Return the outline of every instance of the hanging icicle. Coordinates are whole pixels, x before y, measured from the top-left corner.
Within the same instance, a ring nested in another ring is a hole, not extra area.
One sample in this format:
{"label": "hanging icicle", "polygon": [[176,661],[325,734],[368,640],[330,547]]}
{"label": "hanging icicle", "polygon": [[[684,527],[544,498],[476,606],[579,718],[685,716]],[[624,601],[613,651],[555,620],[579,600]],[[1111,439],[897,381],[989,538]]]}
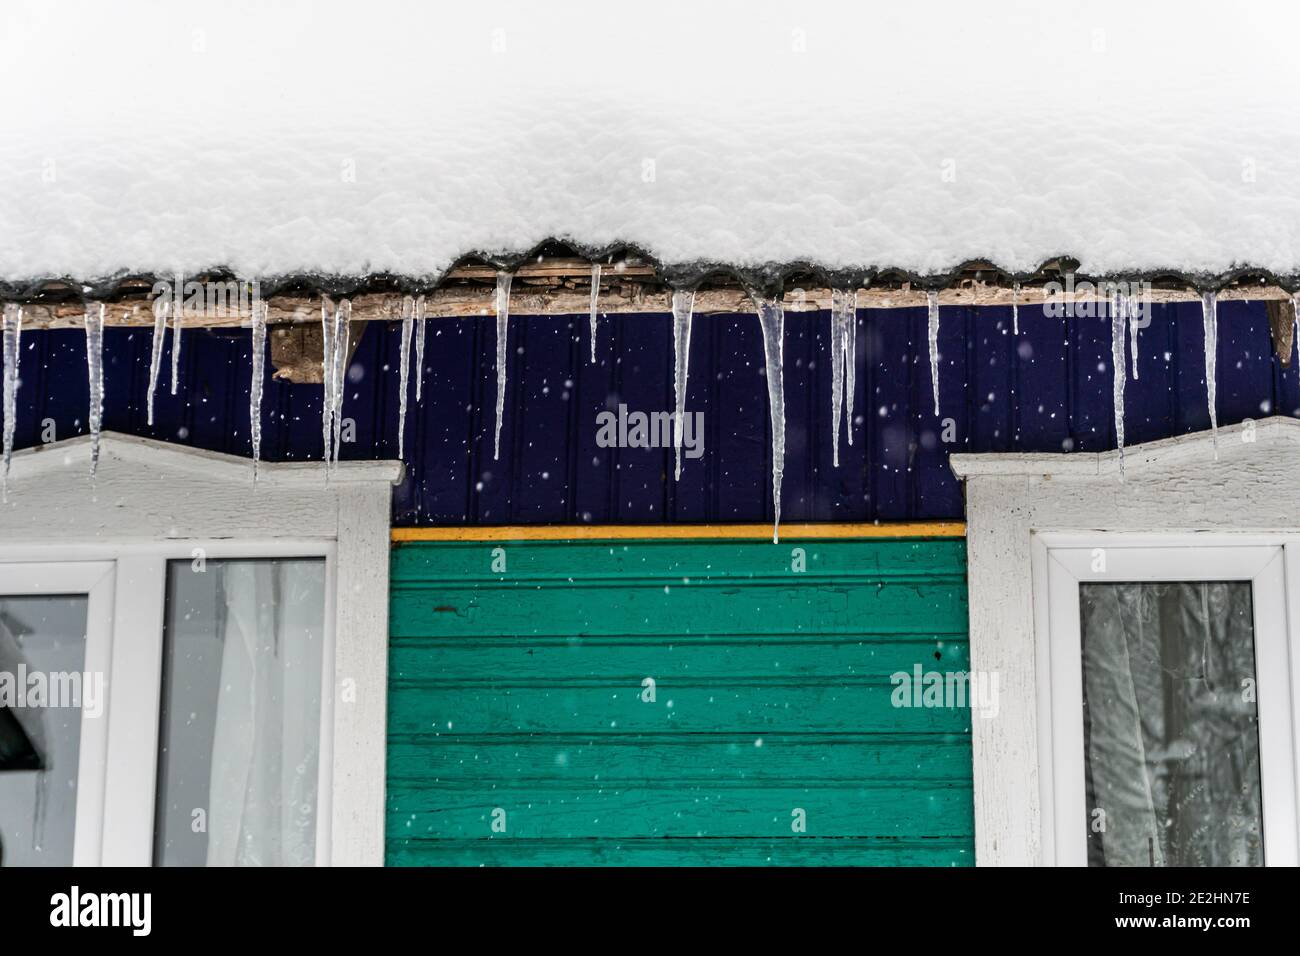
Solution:
{"label": "hanging icicle", "polygon": [[1293,295],[1292,303],[1293,305],[1293,339],[1297,353],[1297,368],[1300,369],[1300,292]]}
{"label": "hanging icicle", "polygon": [[852,327],[856,322],[856,291],[832,288],[831,327],[833,465],[839,467],[839,442],[841,415],[843,409],[846,413],[846,428],[849,442],[852,442],[852,386],[855,358],[852,343]]}
{"label": "hanging icicle", "polygon": [[495,300],[497,333],[496,352],[497,389],[494,446],[494,460],[499,460],[500,438],[504,410],[507,374],[507,346],[509,311],[509,299],[512,275],[501,270],[497,273],[496,296]]}
{"label": "hanging icicle", "polygon": [[6,303],[3,310],[3,475],[4,493],[7,498],[7,482],[11,465],[16,423],[16,394],[19,384],[20,340],[23,311],[21,305]]}
{"label": "hanging icicle", "polygon": [[84,320],[87,352],[87,366],[89,385],[89,401],[88,420],[91,438],[91,477],[96,476],[100,453],[101,431],[104,383],[103,374],[103,335],[106,306],[99,303],[87,303]]}
{"label": "hanging icicle", "polygon": [[154,422],[154,403],[160,371],[162,353],[167,327],[167,320],[172,304],[171,296],[160,295],[153,302],[154,321],[147,395],[147,425],[152,426]]}
{"label": "hanging icicle", "polygon": [[833,466],[839,468],[839,441],[844,391],[844,344],[848,333],[842,326],[841,290],[833,289],[830,317],[831,326],[830,343],[832,377],[831,382],[831,402]]}
{"label": "hanging icicle", "polygon": [[1202,293],[1202,303],[1205,357],[1205,370],[1208,406],[1211,424],[1215,460],[1218,461],[1217,426],[1216,380],[1217,358],[1217,292],[1210,291]]}
{"label": "hanging icicle", "polygon": [[674,387],[675,391],[674,436],[675,462],[675,480],[680,480],[681,468],[683,429],[688,382],[690,345],[694,292],[674,290],[671,298],[675,368]]}
{"label": "hanging icicle", "polygon": [[426,298],[422,295],[415,301],[415,360],[416,364],[415,387],[415,396],[418,404],[422,399],[422,382],[424,371],[424,364],[426,325]]}
{"label": "hanging icicle", "polygon": [[327,466],[325,474],[328,478],[328,466],[332,459],[334,400],[333,399],[334,365],[335,351],[334,347],[335,315],[336,307],[328,297],[322,296],[321,314],[322,328],[322,380],[323,390],[322,413],[323,459]]}
{"label": "hanging icicle", "polygon": [[[1136,382],[1139,378],[1139,369],[1138,365],[1139,357],[1138,333],[1140,326],[1140,320],[1137,296],[1131,293],[1126,296],[1126,313],[1129,323],[1132,370],[1132,377]],[[1146,308],[1150,308],[1149,302]]]}
{"label": "hanging icicle", "polygon": [[178,382],[181,347],[181,327],[184,305],[178,300],[173,310],[173,330],[170,375],[170,394],[174,396],[178,394]]}
{"label": "hanging icicle", "polygon": [[1112,354],[1114,423],[1119,455],[1120,481],[1125,479],[1125,460],[1124,456],[1125,438],[1125,387],[1127,378],[1125,341],[1126,317],[1122,304],[1125,300],[1119,293],[1113,293],[1111,300]]}
{"label": "hanging icicle", "polygon": [[334,405],[332,418],[333,424],[333,463],[336,468],[339,461],[342,441],[342,409],[346,385],[346,376],[350,351],[351,313],[350,299],[340,299],[335,315],[334,352],[334,383],[332,394]]}
{"label": "hanging icicle", "polygon": [[398,427],[399,449],[399,459],[404,460],[404,436],[408,399],[408,388],[410,356],[414,322],[414,300],[410,295],[403,297],[401,311],[402,321],[401,330],[399,390],[399,420]]}
{"label": "hanging icicle", "polygon": [[781,490],[784,467],[785,443],[785,421],[783,375],[783,343],[784,313],[782,304],[778,300],[754,298],[758,317],[762,330],[772,436],[772,477],[774,512],[773,542],[778,543],[781,508]]}
{"label": "hanging icicle", "polygon": [[253,464],[253,482],[257,482],[262,432],[262,407],[267,327],[268,303],[259,297],[252,302],[252,366],[250,392],[250,432],[252,444]]}
{"label": "hanging icicle", "polygon": [[1018,318],[1018,312],[1020,288],[1020,282],[1013,283],[1013,300],[1012,304],[1013,310],[1013,333],[1018,336],[1020,332]]}
{"label": "hanging icicle", "polygon": [[857,314],[857,291],[853,290],[848,293],[848,299],[845,305],[846,313],[847,337],[845,341],[845,399],[846,435],[849,445],[852,446],[853,440],[855,417],[854,413],[855,389]]}
{"label": "hanging icicle", "polygon": [[601,269],[600,263],[592,263],[591,272],[590,312],[589,316],[590,332],[590,361],[593,365],[596,361],[597,319],[598,300],[600,291]]}
{"label": "hanging icicle", "polygon": [[939,392],[939,363],[938,340],[940,325],[940,311],[938,299],[938,292],[932,290],[927,292],[928,318],[928,343],[934,410],[935,417],[940,415]]}

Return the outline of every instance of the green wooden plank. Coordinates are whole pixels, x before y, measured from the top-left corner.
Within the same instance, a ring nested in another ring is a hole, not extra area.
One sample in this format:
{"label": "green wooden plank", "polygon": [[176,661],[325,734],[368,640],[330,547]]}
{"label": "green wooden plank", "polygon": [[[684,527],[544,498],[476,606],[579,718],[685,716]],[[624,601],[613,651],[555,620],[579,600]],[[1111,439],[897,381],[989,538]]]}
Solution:
{"label": "green wooden plank", "polygon": [[388,751],[388,779],[391,784],[469,789],[487,792],[496,785],[560,787],[595,781],[612,788],[653,786],[670,779],[683,785],[748,786],[755,782],[796,780],[803,783],[946,782],[968,778],[971,765],[971,744],[967,735],[830,734],[770,735],[763,738],[721,734],[583,736],[550,734],[529,736],[424,735],[394,736]]}
{"label": "green wooden plank", "polygon": [[801,585],[797,582],[749,586],[734,581],[726,586],[691,584],[625,588],[572,585],[522,588],[485,588],[437,586],[419,591],[395,594],[390,615],[390,634],[397,640],[414,636],[586,635],[609,632],[655,636],[725,634],[735,630],[749,634],[829,633],[857,635],[876,633],[964,634],[968,627],[965,584],[926,582],[857,587]]}
{"label": "green wooden plank", "polygon": [[396,836],[389,842],[387,864],[399,866],[764,866],[974,866],[974,852],[970,840],[900,840],[885,838],[825,838],[792,836],[780,839],[681,839],[467,840],[424,840]]}
{"label": "green wooden plank", "polygon": [[[405,543],[393,546],[391,580],[398,588],[414,583],[525,581],[530,580],[633,580],[658,577],[702,579],[754,575],[775,577],[819,577],[885,579],[902,576],[965,576],[965,542],[961,539],[929,539],[925,540],[805,541],[788,544],[723,541],[704,543],[674,541]],[[794,572],[795,549],[799,549],[806,571]],[[504,553],[506,572],[494,571],[494,561]]]}
{"label": "green wooden plank", "polygon": [[517,840],[588,837],[775,837],[789,835],[798,818],[811,836],[892,836],[969,837],[973,832],[973,807],[970,782],[926,785],[910,782],[885,782],[855,787],[767,785],[745,788],[718,788],[667,781],[657,786],[607,790],[596,783],[566,790],[503,786],[485,793],[437,789],[410,789],[400,784],[390,786],[388,797],[388,832],[426,838],[493,837],[493,825],[506,827],[503,835]]}
{"label": "green wooden plank", "polygon": [[[968,708],[896,708],[888,676],[899,670],[965,671],[968,666],[964,541],[801,541],[790,547],[754,542],[419,543],[394,549],[391,612],[388,850],[390,863],[457,865],[970,864],[973,835]],[[794,808],[807,813],[807,833],[788,833]],[[492,833],[492,810],[506,811],[507,834]],[[496,547],[505,547],[507,573],[490,571]],[[808,571],[791,570],[792,547],[801,547]],[[642,699],[645,677],[656,679],[655,701]]]}
{"label": "green wooden plank", "polygon": [[726,679],[710,683],[661,682],[655,703],[643,702],[640,684],[585,686],[502,686],[498,688],[457,688],[432,692],[423,688],[394,685],[389,692],[390,733],[449,731],[463,734],[558,733],[611,733],[740,731],[754,734],[811,732],[956,733],[970,729],[969,708],[894,707],[891,698],[893,687],[887,684],[851,684],[835,677],[820,684],[752,683],[741,688]]}
{"label": "green wooden plank", "polygon": [[966,641],[951,638],[908,641],[881,639],[830,642],[801,635],[782,635],[772,640],[709,638],[695,640],[663,635],[662,640],[595,638],[405,639],[395,642],[390,655],[390,678],[395,685],[436,687],[448,681],[468,685],[489,682],[550,681],[595,678],[638,682],[649,676],[660,682],[678,677],[729,678],[738,682],[761,677],[822,677],[829,675],[885,680],[898,671],[910,673],[916,663],[927,669],[966,670],[969,665]]}

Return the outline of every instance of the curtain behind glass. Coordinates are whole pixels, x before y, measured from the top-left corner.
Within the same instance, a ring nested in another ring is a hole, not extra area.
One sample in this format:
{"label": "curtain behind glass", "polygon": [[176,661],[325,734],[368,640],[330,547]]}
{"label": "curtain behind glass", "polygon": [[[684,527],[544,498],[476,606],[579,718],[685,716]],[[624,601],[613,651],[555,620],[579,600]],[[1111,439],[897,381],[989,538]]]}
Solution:
{"label": "curtain behind glass", "polygon": [[189,562],[170,563],[160,763],[156,861],[164,865],[310,865],[314,863],[320,728],[320,697],[325,589],[323,561],[316,559],[208,561],[201,571]]}
{"label": "curtain behind glass", "polygon": [[1089,866],[1242,866],[1263,864],[1258,728],[1254,694],[1255,662],[1251,592],[1249,582],[1089,583],[1080,586]]}

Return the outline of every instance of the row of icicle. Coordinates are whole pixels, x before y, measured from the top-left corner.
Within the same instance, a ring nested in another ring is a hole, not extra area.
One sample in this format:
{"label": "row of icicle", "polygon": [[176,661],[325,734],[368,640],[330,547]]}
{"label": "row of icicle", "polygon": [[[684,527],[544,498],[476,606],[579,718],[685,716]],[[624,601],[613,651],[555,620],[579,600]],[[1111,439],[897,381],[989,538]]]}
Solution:
{"label": "row of icicle", "polygon": [[[351,303],[322,297],[322,434],[327,473],[338,464],[347,363],[351,345]],[[785,446],[783,367],[784,308],[778,299],[752,295],[762,333],[772,435],[773,541],[778,541]],[[833,461],[838,468],[841,413],[850,446],[853,439],[853,406],[856,345],[856,291],[837,289],[832,290],[831,325]],[[1140,327],[1136,296],[1115,291],[1108,300],[1112,334],[1113,402],[1121,481],[1124,476],[1124,400],[1129,358],[1133,379],[1138,379],[1138,331]],[[427,315],[425,298],[407,296],[402,300],[399,399],[399,458],[403,458],[412,341],[415,345],[415,400],[421,402]],[[675,480],[681,476],[682,429],[687,391],[694,292],[678,290],[671,297],[674,352]],[[6,494],[15,434],[22,307],[11,303],[3,309],[3,476]],[[106,305],[90,302],[85,309],[92,477],[98,467],[104,390],[102,352]],[[250,393],[250,424],[255,482],[260,458],[262,404],[268,304],[259,298],[252,306],[252,375]],[[496,398],[493,459],[498,461],[507,379],[507,350],[511,273],[498,272],[496,287]],[[1213,291],[1202,294],[1207,396],[1216,460],[1218,456],[1216,395],[1217,297]],[[151,427],[163,346],[173,303],[169,297],[155,299],[146,416]],[[934,413],[940,415],[939,352],[940,310],[937,291],[927,292],[927,333]],[[595,362],[601,266],[592,264],[590,310],[590,361]],[[182,319],[179,309],[172,319],[170,394],[177,395]],[[1019,335],[1018,283],[1013,292],[1013,331]],[[1297,294],[1295,340],[1300,355],[1300,298]],[[1126,357],[1126,333],[1131,347]]]}
{"label": "row of icicle", "polygon": [[[1131,374],[1135,381],[1139,379],[1139,351],[1138,336],[1141,318],[1136,295],[1113,290],[1107,302],[1112,334],[1111,347],[1113,413],[1118,452],[1120,480],[1125,478],[1125,390],[1131,359]],[[1217,292],[1203,292],[1201,299],[1204,341],[1205,381],[1215,461],[1218,459],[1217,422]],[[936,417],[940,414],[938,340],[940,324],[940,311],[937,291],[929,291],[927,295],[928,343],[934,413]],[[1295,309],[1295,335],[1297,354],[1300,355],[1300,293],[1292,298]],[[1019,335],[1018,308],[1019,284],[1013,289],[1013,333]],[[1126,356],[1126,334],[1131,348]]]}

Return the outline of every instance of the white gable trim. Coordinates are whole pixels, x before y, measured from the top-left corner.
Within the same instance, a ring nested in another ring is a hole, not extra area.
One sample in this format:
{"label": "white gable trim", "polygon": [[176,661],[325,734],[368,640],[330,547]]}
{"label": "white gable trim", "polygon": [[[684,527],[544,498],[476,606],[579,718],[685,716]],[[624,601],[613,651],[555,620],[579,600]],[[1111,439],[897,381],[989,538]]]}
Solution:
{"label": "white gable trim", "polygon": [[[1283,443],[1300,444],[1300,419],[1274,416],[1256,421],[1252,420],[1219,429],[1217,444],[1211,431],[1183,435],[1126,448],[1123,457],[1125,474],[1139,473],[1151,467],[1168,467],[1175,464],[1214,461],[1216,444],[1221,458],[1234,455],[1244,446]],[[1117,450],[1098,453],[1050,453],[954,454],[950,456],[950,466],[957,476],[964,479],[979,476],[1010,476],[1017,475],[1051,477],[1119,476],[1121,455]],[[1243,434],[1254,433],[1255,441],[1243,441]]]}
{"label": "white gable trim", "polygon": [[[101,461],[106,458],[157,468],[164,467],[243,484],[251,484],[252,468],[249,458],[208,451],[105,430],[101,436]],[[32,475],[62,471],[75,462],[89,463],[92,442],[90,436],[82,435],[66,440],[27,448],[14,452],[11,475]],[[339,483],[386,481],[394,484],[402,480],[403,464],[393,461],[344,461],[330,473],[330,482]],[[258,483],[311,485],[322,483],[323,462],[260,462],[258,468]]]}
{"label": "white gable trim", "polygon": [[1045,569],[1049,542],[1122,541],[1147,545],[1246,544],[1300,534],[1300,420],[1277,417],[1218,429],[1218,461],[1212,434],[1202,432],[1125,449],[1125,479],[1120,481],[1118,453],[1054,455],[952,455],[952,468],[966,484],[966,500],[971,666],[974,671],[997,672],[1002,690],[997,718],[972,720],[977,863],[981,865],[1035,865],[1043,862],[1038,702],[1044,679],[1036,653],[1036,632],[1047,626],[1045,601],[1034,599],[1046,590]]}
{"label": "white gable trim", "polygon": [[[329,817],[327,860],[333,864],[380,865],[383,861],[386,731],[388,591],[391,486],[402,478],[402,465],[395,462],[343,462],[326,477],[323,463],[262,463],[254,485],[250,460],[112,433],[103,433],[97,478],[89,477],[90,441],[84,436],[15,453],[6,498],[0,505],[0,561],[128,561],[133,572],[161,595],[162,580],[154,581],[167,558],[188,557],[192,547],[201,546],[213,557],[311,553],[325,556],[334,597],[326,612],[333,645],[333,695],[322,699],[322,719],[331,727],[332,784],[320,794],[319,811]],[[161,638],[160,617],[131,621],[135,646]],[[142,585],[119,573],[118,605],[137,603]],[[143,728],[157,721],[156,708],[128,706]],[[114,651],[115,669],[121,656],[131,658],[132,645],[120,639]],[[153,798],[147,785],[139,797]]]}

